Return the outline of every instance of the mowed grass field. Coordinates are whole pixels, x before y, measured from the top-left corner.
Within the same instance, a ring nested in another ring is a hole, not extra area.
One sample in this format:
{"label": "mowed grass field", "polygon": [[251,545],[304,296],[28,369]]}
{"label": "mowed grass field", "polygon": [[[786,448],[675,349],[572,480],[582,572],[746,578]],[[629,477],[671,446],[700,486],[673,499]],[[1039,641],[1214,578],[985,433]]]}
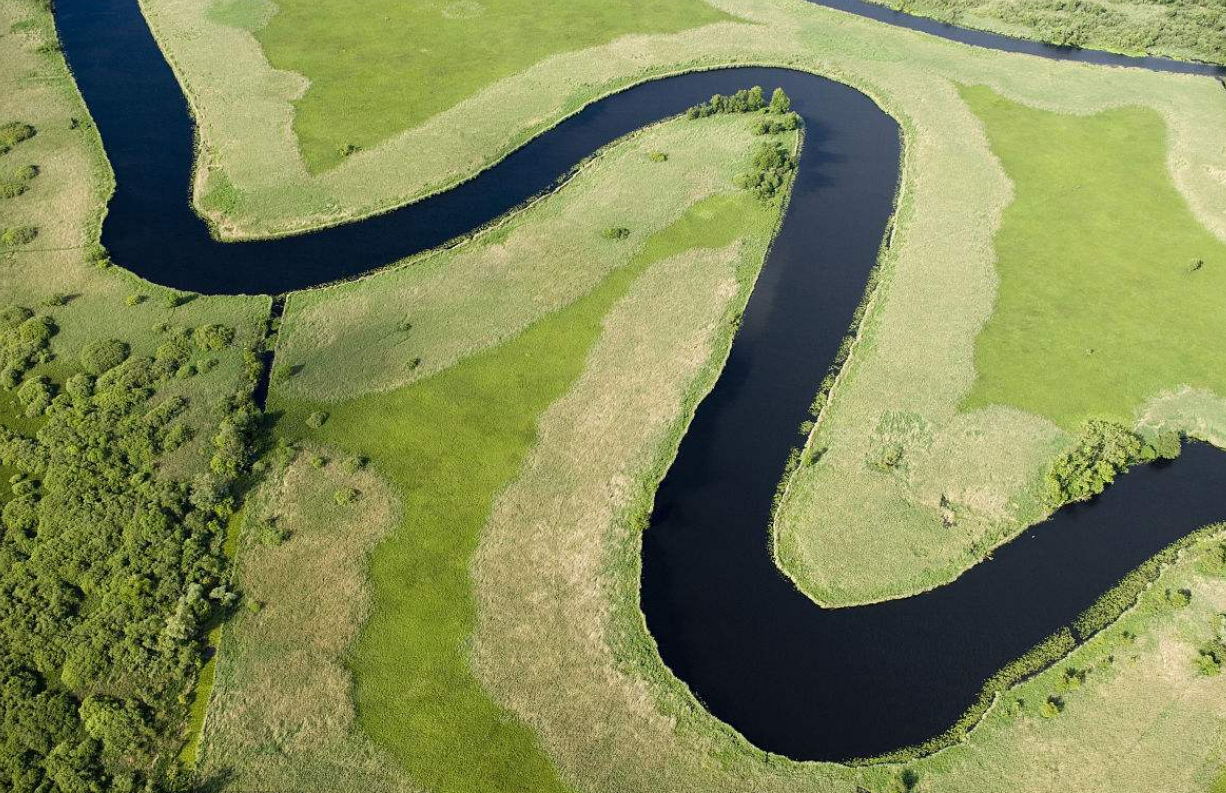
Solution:
{"label": "mowed grass field", "polygon": [[976,340],[975,363],[978,378],[963,407],[969,410],[992,404],[1008,405],[1046,417],[1072,432],[1087,418],[1101,417],[1132,425],[1141,406],[1161,393],[1182,385],[1226,396],[1226,377],[1218,343],[1226,334],[1226,245],[1199,223],[1174,185],[1167,164],[1167,129],[1160,115],[1141,107],[1126,107],[1085,117],[1030,109],[979,86],[961,93],[985,126],[991,145],[1013,183],[1014,195],[995,239],[1000,286],[994,312]]}
{"label": "mowed grass field", "polygon": [[246,11],[260,6],[258,0],[234,0],[217,12],[220,17],[254,28],[272,66],[304,75],[311,84],[295,107],[294,128],[304,159],[313,172],[341,163],[345,156],[419,124],[481,89],[555,54],[601,45],[625,35],[674,32],[732,18],[701,0],[674,0],[665,4],[641,0],[570,0],[564,3],[540,3],[527,0],[427,0],[408,3],[389,0],[356,0],[346,3],[320,3],[309,0],[276,0],[276,12],[268,18]]}

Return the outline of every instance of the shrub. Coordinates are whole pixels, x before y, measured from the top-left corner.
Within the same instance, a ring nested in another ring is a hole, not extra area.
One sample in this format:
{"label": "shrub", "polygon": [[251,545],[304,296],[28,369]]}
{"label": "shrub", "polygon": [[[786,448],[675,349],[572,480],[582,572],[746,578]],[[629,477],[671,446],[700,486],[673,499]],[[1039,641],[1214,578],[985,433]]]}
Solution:
{"label": "shrub", "polygon": [[16,179],[27,182],[32,180],[40,174],[40,168],[36,165],[32,164],[28,164],[17,169],[14,173]]}
{"label": "shrub", "polygon": [[316,429],[321,428],[328,418],[328,413],[321,411],[315,411],[308,415],[305,422],[309,428]]}
{"label": "shrub", "polygon": [[752,128],[753,133],[757,135],[771,135],[798,129],[802,123],[799,115],[793,112],[789,112],[777,117],[759,118],[754,124]]}
{"label": "shrub", "polygon": [[1216,676],[1220,674],[1222,670],[1224,652],[1221,647],[1217,645],[1212,645],[1199,649],[1196,659],[1196,665],[1198,670],[1202,675],[1209,676]]}
{"label": "shrub", "polygon": [[202,351],[216,351],[228,347],[233,341],[235,337],[234,328],[218,324],[208,324],[196,328],[192,334],[193,343]]}
{"label": "shrub", "polygon": [[125,299],[125,304],[128,306],[135,306],[144,302],[146,298],[144,295],[135,293],[128,295]]}
{"label": "shrub", "polygon": [[1158,433],[1150,442],[1158,459],[1172,460],[1177,458],[1181,452],[1182,447],[1181,444],[1182,438],[1178,432],[1168,431]]}
{"label": "shrub", "polygon": [[119,365],[129,357],[130,351],[129,346],[124,342],[113,339],[96,340],[87,344],[81,351],[79,358],[82,368],[91,375],[99,375]]}
{"label": "shrub", "polygon": [[600,232],[604,238],[612,240],[620,240],[628,238],[631,232],[628,228],[619,226],[609,227]]}
{"label": "shrub", "polygon": [[53,387],[47,377],[35,377],[25,381],[17,391],[17,397],[25,409],[25,415],[30,418],[41,415],[51,403],[54,393]]}
{"label": "shrub", "polygon": [[8,122],[0,126],[0,154],[4,154],[20,143],[33,137],[36,133],[36,129],[31,125],[20,122]]}
{"label": "shrub", "polygon": [[310,462],[312,466],[317,469],[321,469],[325,467],[328,461],[326,457],[317,455],[312,458]]}
{"label": "shrub", "polygon": [[648,157],[651,162],[658,163],[664,162],[668,160],[668,156],[666,153],[658,151],[653,151],[648,153]]}
{"label": "shrub", "polygon": [[1061,714],[1065,707],[1065,702],[1061,697],[1053,695],[1048,697],[1039,708],[1039,715],[1045,718],[1053,718]]}
{"label": "shrub", "polygon": [[360,495],[359,491],[353,488],[348,487],[338,489],[334,494],[334,499],[335,503],[342,506],[351,504],[357,500]]}
{"label": "shrub", "polygon": [[367,462],[367,458],[360,456],[346,458],[340,465],[343,471],[349,474],[354,474],[366,466]]}
{"label": "shrub", "polygon": [[1190,605],[1192,597],[1192,593],[1189,589],[1183,588],[1175,590],[1168,588],[1164,594],[1165,601],[1171,606],[1175,608],[1184,608]]}
{"label": "shrub", "polygon": [[0,198],[7,199],[14,198],[23,194],[28,189],[28,185],[22,181],[4,180],[0,182]]}
{"label": "shrub", "polygon": [[9,247],[14,247],[27,244],[33,241],[38,235],[39,231],[37,227],[28,226],[18,226],[6,228],[0,235],[0,242]]}
{"label": "shrub", "polygon": [[796,166],[795,157],[776,141],[761,144],[756,148],[751,161],[751,170],[737,175],[736,182],[741,188],[753,191],[760,199],[767,201],[772,200],[786,184],[789,176]]}
{"label": "shrub", "polygon": [[274,547],[279,546],[289,539],[290,533],[274,521],[270,521],[261,526],[256,535],[258,542],[262,545],[268,547]]}

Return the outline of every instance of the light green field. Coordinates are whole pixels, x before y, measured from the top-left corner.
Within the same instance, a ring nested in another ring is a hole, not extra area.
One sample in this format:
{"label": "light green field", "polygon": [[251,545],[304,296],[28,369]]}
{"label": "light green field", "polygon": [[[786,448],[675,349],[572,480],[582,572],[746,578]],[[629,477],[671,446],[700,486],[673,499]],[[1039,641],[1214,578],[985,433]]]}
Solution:
{"label": "light green field", "polygon": [[1226,379],[1217,342],[1226,335],[1226,246],[1199,223],[1172,182],[1167,166],[1167,131],[1160,116],[1143,108],[1123,108],[1083,118],[1029,109],[984,89],[964,89],[963,95],[985,125],[992,146],[1014,184],[1014,195],[995,240],[1001,284],[994,313],[976,340],[976,385],[963,404],[967,410],[1000,403],[1046,417],[1072,432],[1087,418],[1102,417],[1131,425],[1144,402],[1179,385],[1226,395]]}
{"label": "light green field", "polygon": [[[525,0],[431,0],[410,3],[375,0],[322,4],[308,0],[277,0],[275,13],[256,34],[272,66],[301,74],[311,82],[304,97],[297,103],[293,127],[308,168],[315,172],[338,164],[348,148],[367,148],[420,123],[486,87],[555,54],[602,45],[627,34],[669,33],[731,18],[700,0],[675,0],[664,4],[639,0],[570,0],[564,3],[541,4]],[[227,5],[215,6],[229,22],[239,9],[244,9],[238,22],[245,27],[262,21],[245,9],[260,6],[259,0],[233,0]]]}

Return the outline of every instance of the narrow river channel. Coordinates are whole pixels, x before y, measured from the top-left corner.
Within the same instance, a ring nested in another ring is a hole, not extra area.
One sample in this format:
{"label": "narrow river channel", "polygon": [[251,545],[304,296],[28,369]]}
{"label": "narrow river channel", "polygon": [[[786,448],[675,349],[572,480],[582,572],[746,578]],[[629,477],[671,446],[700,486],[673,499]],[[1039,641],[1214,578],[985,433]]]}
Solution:
{"label": "narrow river channel", "polygon": [[[799,425],[861,298],[891,214],[898,177],[900,144],[897,124],[861,93],[810,73],[768,68],[734,68],[682,75],[644,83],[591,105],[464,185],[383,215],[294,237],[236,244],[216,242],[189,204],[194,129],[188,107],[134,0],[56,0],[56,15],[63,46],[115,170],[117,186],[101,236],[116,262],[157,283],[205,293],[281,293],[353,276],[439,245],[482,225],[546,190],[578,162],[621,136],[719,93],[756,85],[785,88],[805,122],[806,143],[787,216],[758,283],[723,373],[699,408],[657,496],[652,525],[643,538],[642,607],[665,662],[713,712],[762,748],[800,759],[841,759],[874,755],[938,735],[958,719],[991,674],[1075,617],[1122,576],[1173,540],[1225,516],[1226,456],[1202,444],[1191,445],[1177,462],[1133,471],[1093,503],[1063,510],[946,587],[903,600],[852,609],[824,610],[799,593],[774,565],[766,542],[772,496]],[[1049,57],[1220,75],[1217,68],[1064,49],[944,26],[853,0],[821,3],[966,42]]]}

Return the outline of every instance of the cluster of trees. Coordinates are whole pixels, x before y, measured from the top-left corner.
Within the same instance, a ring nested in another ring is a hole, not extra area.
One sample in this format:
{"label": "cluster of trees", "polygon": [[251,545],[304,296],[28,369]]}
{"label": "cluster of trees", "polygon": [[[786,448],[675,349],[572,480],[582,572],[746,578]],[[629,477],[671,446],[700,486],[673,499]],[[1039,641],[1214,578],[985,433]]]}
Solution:
{"label": "cluster of trees", "polygon": [[781,115],[790,113],[791,107],[790,99],[781,88],[776,88],[768,104],[761,86],[756,86],[741,90],[732,95],[715,94],[709,101],[689,108],[685,116],[690,119],[702,118],[717,114],[750,113],[766,110],[767,112]]}
{"label": "cluster of trees", "polygon": [[0,512],[0,791],[170,791],[184,787],[174,757],[191,686],[202,662],[204,625],[231,607],[238,597],[228,589],[223,548],[226,520],[235,508],[231,488],[249,456],[255,411],[251,398],[258,366],[227,401],[210,471],[183,482],[158,469],[159,458],[189,439],[185,397],[159,397],[159,390],[195,354],[214,345],[218,333],[174,329],[152,357],[131,355],[127,345],[115,339],[91,344],[81,352],[80,370],[58,385],[46,377],[22,376],[33,362],[50,357],[46,338],[25,328],[55,328],[23,308],[1,310],[0,354],[7,372],[18,372],[17,397],[41,424],[33,436],[0,427],[0,464],[13,471],[11,497]]}
{"label": "cluster of trees", "polygon": [[1116,423],[1102,420],[1091,420],[1085,424],[1076,445],[1055,461],[1049,470],[1046,479],[1048,501],[1054,506],[1089,499],[1098,494],[1118,475],[1136,464],[1147,462],[1160,458],[1173,459],[1180,451],[1180,437],[1173,433],[1164,433],[1149,442],[1128,428]]}
{"label": "cluster of trees", "polygon": [[784,188],[796,166],[796,158],[777,140],[759,144],[752,157],[750,170],[737,176],[736,182],[739,187],[753,191],[761,200],[770,201]]}

